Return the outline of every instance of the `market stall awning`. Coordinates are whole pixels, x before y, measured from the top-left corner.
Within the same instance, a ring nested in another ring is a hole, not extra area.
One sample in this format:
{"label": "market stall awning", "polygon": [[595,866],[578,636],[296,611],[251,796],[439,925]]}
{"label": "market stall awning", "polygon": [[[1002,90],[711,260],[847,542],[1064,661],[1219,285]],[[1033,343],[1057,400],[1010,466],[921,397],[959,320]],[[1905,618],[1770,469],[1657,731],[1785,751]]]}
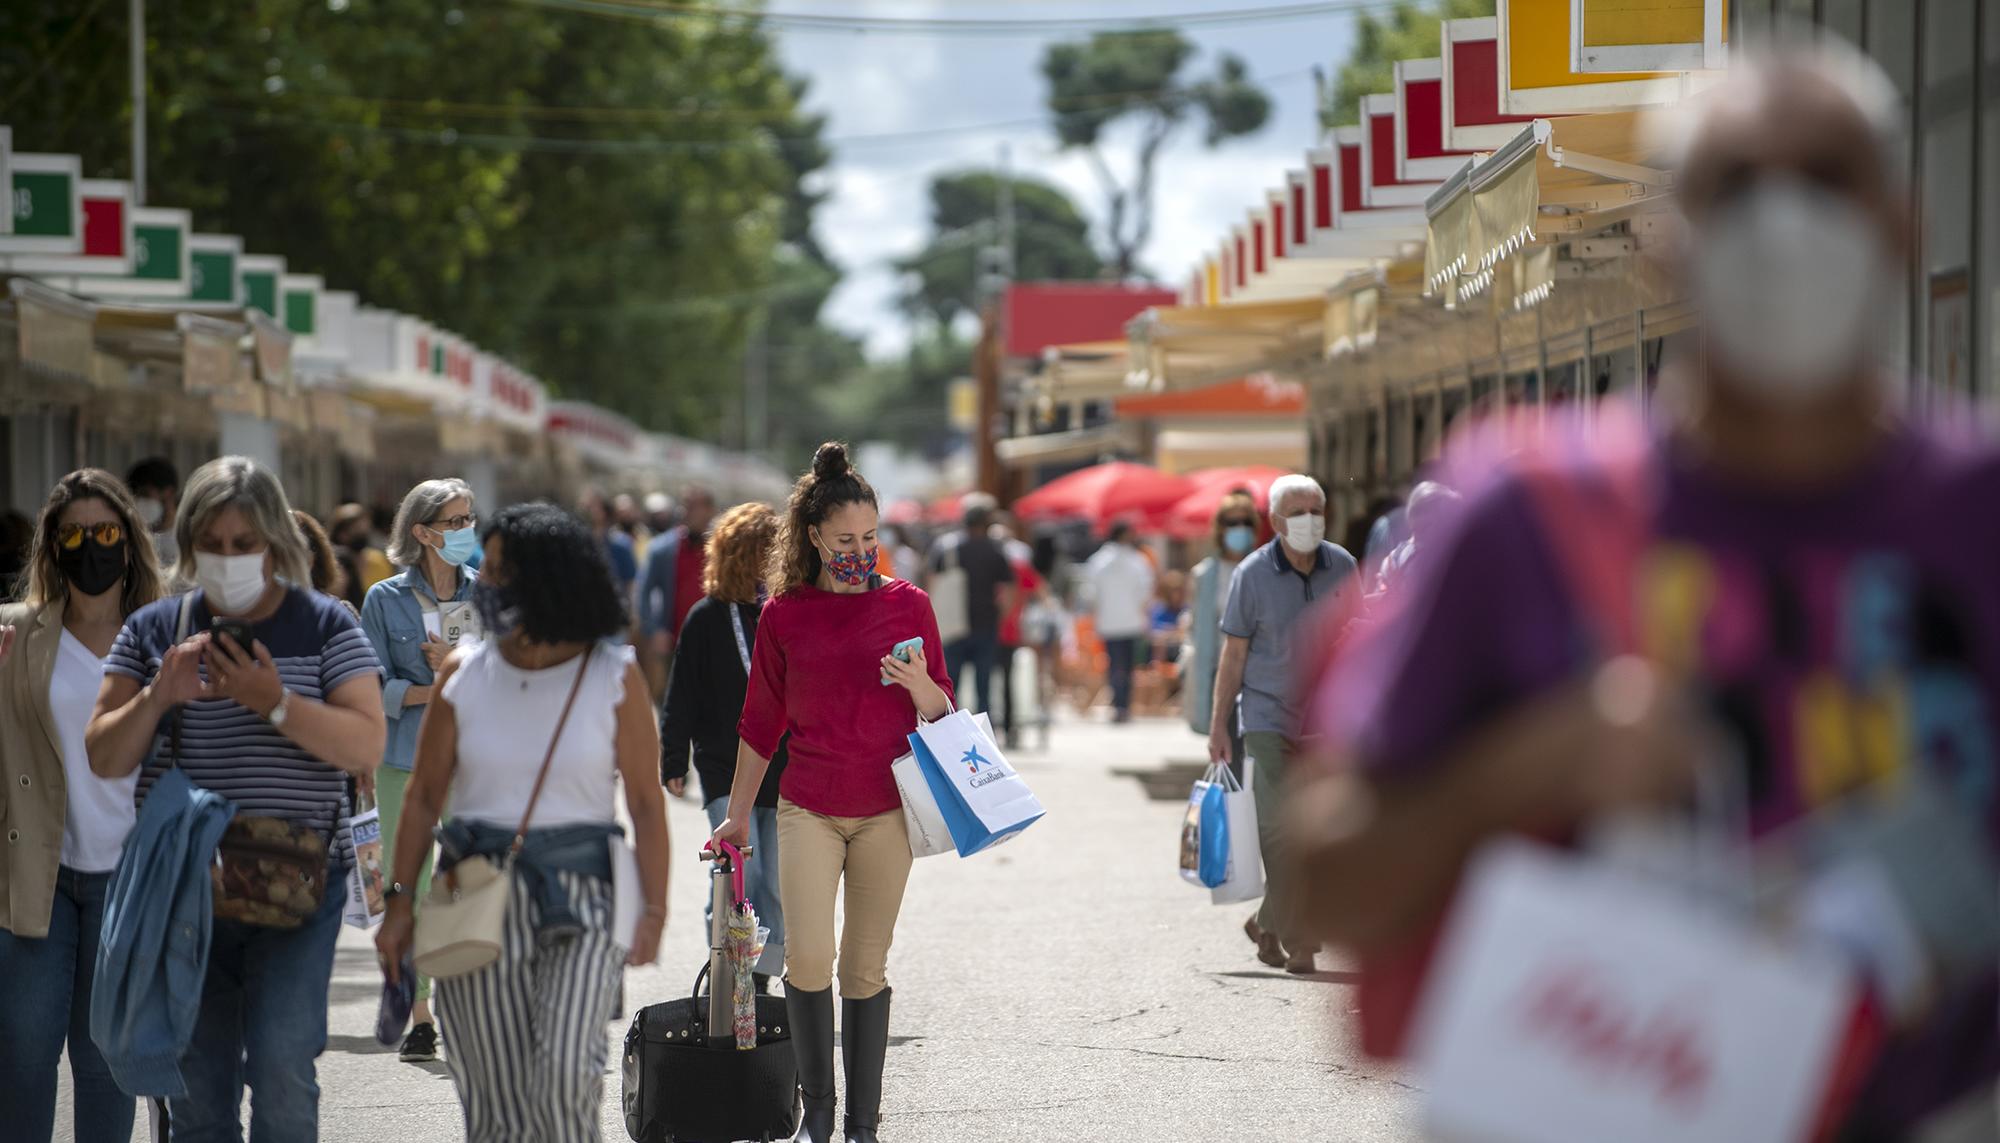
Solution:
{"label": "market stall awning", "polygon": [[1142,464],[1114,462],[1097,465],[1062,476],[1015,501],[1013,511],[1024,521],[1082,519],[1100,528],[1123,519],[1156,520],[1194,489],[1190,481]]}
{"label": "market stall awning", "polygon": [[1120,398],[1115,406],[1120,418],[1250,418],[1295,417],[1305,413],[1307,403],[1305,385],[1262,373],[1200,388]]}
{"label": "market stall awning", "polygon": [[1138,454],[1142,443],[1140,428],[1136,422],[1114,422],[1089,428],[999,440],[995,446],[996,455],[1005,466],[1019,468],[1084,461],[1094,461],[1113,456]]}
{"label": "market stall awning", "polygon": [[1134,319],[1128,327],[1133,372],[1142,375],[1146,388],[1157,391],[1197,388],[1260,372],[1293,372],[1320,355],[1323,333],[1324,295],[1284,301],[1256,302],[1208,307],[1177,307],[1152,309]]}

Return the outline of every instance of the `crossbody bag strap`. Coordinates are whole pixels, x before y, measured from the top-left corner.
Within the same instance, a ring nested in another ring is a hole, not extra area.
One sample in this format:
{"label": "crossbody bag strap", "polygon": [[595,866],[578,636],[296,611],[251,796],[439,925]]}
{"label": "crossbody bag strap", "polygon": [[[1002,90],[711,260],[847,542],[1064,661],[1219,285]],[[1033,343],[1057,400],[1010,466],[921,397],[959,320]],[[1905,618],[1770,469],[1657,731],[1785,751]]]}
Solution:
{"label": "crossbody bag strap", "polygon": [[[187,638],[191,622],[194,600],[194,591],[189,591],[182,598],[178,613],[174,640],[169,650],[177,646]],[[172,716],[170,730],[170,768],[180,767],[182,749],[182,706],[176,705]]]}
{"label": "crossbody bag strap", "polygon": [[529,800],[511,846],[509,854],[518,854],[524,843],[530,819],[546,781],[560,737],[580,689],[595,649],[594,645],[587,646],[582,655],[578,672],[553,733]]}

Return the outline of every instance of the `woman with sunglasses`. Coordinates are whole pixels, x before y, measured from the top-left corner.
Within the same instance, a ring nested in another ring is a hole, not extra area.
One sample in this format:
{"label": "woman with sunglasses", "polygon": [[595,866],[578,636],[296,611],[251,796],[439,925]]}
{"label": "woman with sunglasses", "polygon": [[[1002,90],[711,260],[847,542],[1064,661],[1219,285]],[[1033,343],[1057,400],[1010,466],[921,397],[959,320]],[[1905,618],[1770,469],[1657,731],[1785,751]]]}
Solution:
{"label": "woman with sunglasses", "polygon": [[[445,619],[472,616],[472,593],[477,574],[467,561],[479,546],[472,488],[459,478],[422,481],[406,494],[397,512],[387,556],[401,572],[370,587],[362,607],[362,625],[383,668],[383,705],[389,731],[382,765],[375,776],[384,854],[395,853],[395,831],[414,763],[419,728],[433,692],[435,675],[452,648]],[[406,1063],[437,1060],[439,1037],[429,1005],[430,981],[419,977],[411,1028],[400,1045],[399,1058]],[[414,902],[427,894],[431,862],[427,854],[412,891]]]}
{"label": "woman with sunglasses", "polygon": [[67,1046],[74,1093],[72,1133],[80,1143],[130,1138],[135,1102],[119,1089],[88,1031],[93,972],[109,881],[135,817],[135,774],[104,779],[92,774],[83,739],[102,682],[105,658],[130,613],[161,596],[161,584],[151,541],[126,488],[108,472],[88,468],[61,479],[46,501],[32,536],[22,601],[0,607],[0,797],[8,844],[0,848],[0,1026],[0,1108],[6,1108],[9,1138],[53,1138],[59,1059]]}
{"label": "woman with sunglasses", "polygon": [[[1211,726],[1214,678],[1219,664],[1222,641],[1220,622],[1230,583],[1239,564],[1259,543],[1261,522],[1254,498],[1240,488],[1223,497],[1213,519],[1214,554],[1197,564],[1190,574],[1188,604],[1192,611],[1190,634],[1192,650],[1188,679],[1182,689],[1184,710],[1190,728],[1206,738]],[[1232,765],[1240,770],[1242,755],[1240,727],[1232,736]]]}

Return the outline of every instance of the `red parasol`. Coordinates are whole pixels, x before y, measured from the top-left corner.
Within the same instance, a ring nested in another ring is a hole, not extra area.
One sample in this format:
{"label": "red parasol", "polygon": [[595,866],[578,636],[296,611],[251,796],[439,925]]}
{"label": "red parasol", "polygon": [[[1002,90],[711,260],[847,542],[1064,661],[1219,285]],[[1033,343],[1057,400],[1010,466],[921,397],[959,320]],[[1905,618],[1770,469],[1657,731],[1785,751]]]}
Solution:
{"label": "red parasol", "polygon": [[964,512],[963,507],[964,494],[960,493],[934,500],[924,510],[924,519],[926,523],[937,526],[957,525],[962,521]]}
{"label": "red parasol", "polygon": [[1196,489],[1174,504],[1166,516],[1165,525],[1168,534],[1177,539],[1195,539],[1208,535],[1214,515],[1225,495],[1239,488],[1248,489],[1255,500],[1260,516],[1269,512],[1268,496],[1271,485],[1289,472],[1280,468],[1253,465],[1202,470],[1189,475]]}
{"label": "red parasol", "polygon": [[925,509],[921,502],[908,499],[892,501],[882,513],[882,523],[892,526],[905,526],[920,523],[923,519]]}
{"label": "red parasol", "polygon": [[1121,462],[1098,465],[1065,475],[1019,499],[1013,509],[1022,520],[1083,519],[1100,528],[1127,517],[1143,525],[1156,526],[1172,506],[1196,489],[1192,482],[1145,465]]}

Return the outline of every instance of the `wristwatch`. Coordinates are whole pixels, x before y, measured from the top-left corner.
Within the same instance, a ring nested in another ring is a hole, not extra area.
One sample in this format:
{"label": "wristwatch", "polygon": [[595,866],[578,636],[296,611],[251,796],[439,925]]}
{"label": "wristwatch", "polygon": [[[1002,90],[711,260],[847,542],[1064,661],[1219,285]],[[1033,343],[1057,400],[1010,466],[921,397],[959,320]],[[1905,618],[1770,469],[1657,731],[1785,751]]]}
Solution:
{"label": "wristwatch", "polygon": [[384,901],[386,902],[409,892],[409,887],[398,881],[389,881],[383,890],[382,895]]}
{"label": "wristwatch", "polygon": [[281,687],[281,692],[278,701],[266,716],[267,722],[275,729],[282,730],[288,715],[289,690]]}

